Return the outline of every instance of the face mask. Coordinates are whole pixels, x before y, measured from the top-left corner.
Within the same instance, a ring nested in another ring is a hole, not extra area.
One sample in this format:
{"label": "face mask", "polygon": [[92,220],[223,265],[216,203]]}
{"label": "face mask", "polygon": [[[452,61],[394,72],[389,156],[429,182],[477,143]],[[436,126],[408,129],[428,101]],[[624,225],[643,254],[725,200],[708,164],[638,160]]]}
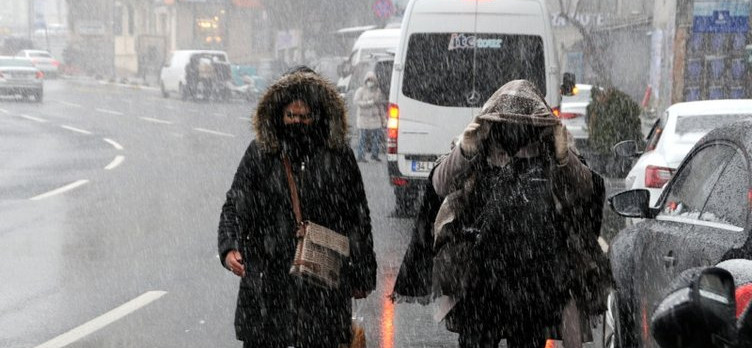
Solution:
{"label": "face mask", "polygon": [[315,130],[317,129],[312,125],[307,125],[300,123],[294,123],[292,124],[284,125],[282,131],[282,139],[281,139],[283,148],[286,152],[294,157],[311,153],[315,147],[322,146],[322,137]]}
{"label": "face mask", "polygon": [[373,81],[369,81],[366,83],[367,87],[372,88],[376,85],[375,84]]}

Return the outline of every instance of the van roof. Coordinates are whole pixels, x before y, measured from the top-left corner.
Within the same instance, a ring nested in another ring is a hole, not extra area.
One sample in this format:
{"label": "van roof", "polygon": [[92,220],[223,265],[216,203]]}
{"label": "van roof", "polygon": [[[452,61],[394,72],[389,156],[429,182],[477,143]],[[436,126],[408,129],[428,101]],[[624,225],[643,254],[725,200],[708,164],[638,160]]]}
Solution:
{"label": "van roof", "polygon": [[398,45],[400,37],[400,29],[377,29],[375,30],[369,30],[362,33],[353,45],[353,51],[357,50],[364,47],[375,48],[392,48],[396,49]]}
{"label": "van roof", "polygon": [[[541,14],[543,10],[543,5],[540,0],[477,0],[477,9],[478,13],[501,13],[528,14],[532,15]],[[475,13],[476,9],[476,1],[472,0],[413,0],[414,2],[412,9],[413,13]]]}

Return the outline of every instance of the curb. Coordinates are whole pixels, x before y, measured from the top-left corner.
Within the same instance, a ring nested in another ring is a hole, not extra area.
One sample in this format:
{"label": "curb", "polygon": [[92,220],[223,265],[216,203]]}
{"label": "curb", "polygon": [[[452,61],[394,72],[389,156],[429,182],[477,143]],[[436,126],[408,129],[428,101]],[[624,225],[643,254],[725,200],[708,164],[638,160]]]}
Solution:
{"label": "curb", "polygon": [[60,79],[62,79],[77,82],[91,83],[95,83],[101,85],[105,85],[131,89],[136,90],[140,90],[161,91],[158,87],[145,86],[136,84],[128,84],[122,83],[112,82],[101,80],[97,80],[84,77],[79,77],[67,75],[60,75]]}

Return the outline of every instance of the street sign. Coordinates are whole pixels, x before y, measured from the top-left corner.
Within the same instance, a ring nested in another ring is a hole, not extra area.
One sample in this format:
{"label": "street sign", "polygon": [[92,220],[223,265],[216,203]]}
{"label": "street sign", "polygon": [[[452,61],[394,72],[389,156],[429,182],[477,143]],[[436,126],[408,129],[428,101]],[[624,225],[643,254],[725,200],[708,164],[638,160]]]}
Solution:
{"label": "street sign", "polygon": [[382,18],[387,18],[393,15],[396,11],[395,7],[391,0],[377,0],[373,6],[373,10],[377,17]]}

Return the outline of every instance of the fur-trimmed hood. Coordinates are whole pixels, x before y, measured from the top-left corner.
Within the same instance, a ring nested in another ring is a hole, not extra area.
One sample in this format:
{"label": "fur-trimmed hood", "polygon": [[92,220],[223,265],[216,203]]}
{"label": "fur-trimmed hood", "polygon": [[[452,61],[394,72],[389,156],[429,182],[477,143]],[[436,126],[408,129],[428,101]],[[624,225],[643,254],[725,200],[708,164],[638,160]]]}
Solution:
{"label": "fur-trimmed hood", "polygon": [[256,140],[263,152],[274,153],[280,151],[280,141],[279,136],[282,125],[282,112],[285,106],[294,100],[299,99],[306,101],[314,115],[318,115],[313,126],[325,128],[326,140],[326,146],[331,149],[347,147],[347,118],[345,104],[333,84],[322,77],[313,73],[298,72],[284,76],[271,85],[259,101],[253,121],[253,126],[256,136]]}

